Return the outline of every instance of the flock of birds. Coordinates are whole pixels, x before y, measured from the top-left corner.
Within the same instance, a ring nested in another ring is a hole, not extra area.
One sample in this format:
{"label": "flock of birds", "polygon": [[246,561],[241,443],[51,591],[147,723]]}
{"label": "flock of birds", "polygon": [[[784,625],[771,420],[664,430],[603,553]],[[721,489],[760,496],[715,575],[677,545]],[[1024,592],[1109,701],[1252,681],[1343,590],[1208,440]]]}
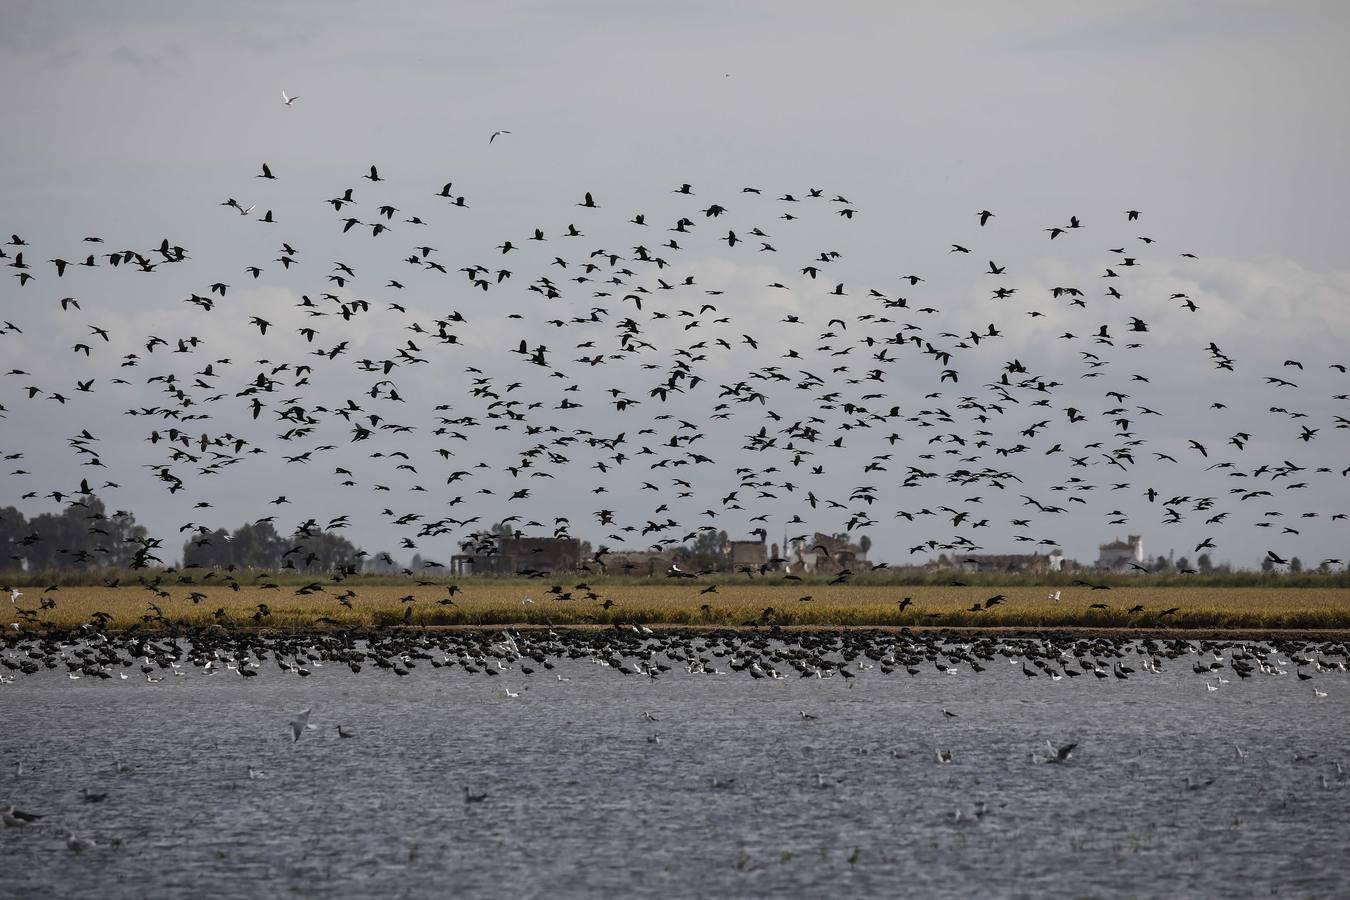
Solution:
{"label": "flock of birds", "polygon": [[[1347,671],[1350,641],[1287,639],[1263,642],[1075,636],[1063,634],[1033,638],[984,636],[975,639],[948,633],[860,631],[832,632],[788,631],[775,626],[761,631],[721,630],[697,633],[619,625],[599,630],[526,629],[518,632],[390,630],[349,627],[327,632],[294,634],[226,630],[211,626],[180,628],[174,634],[104,631],[93,621],[68,634],[9,636],[0,657],[4,680],[62,670],[69,679],[140,680],[155,683],[190,673],[255,678],[270,668],[304,678],[328,664],[358,673],[367,667],[405,678],[421,665],[487,677],[544,675],[562,661],[589,661],[624,675],[656,680],[675,672],[711,676],[743,674],[751,679],[840,678],[847,682],[866,672],[916,676],[932,668],[943,675],[979,674],[1001,659],[1020,666],[1025,678],[1127,680],[1138,673],[1161,674],[1165,666],[1186,660],[1212,691],[1236,678],[1295,675],[1298,681]],[[290,724],[296,741],[309,728],[308,709]],[[520,694],[506,687],[503,696],[513,698]],[[1327,694],[1314,686],[1315,697]]]}
{"label": "flock of birds", "polygon": [[[1130,209],[1111,225],[1069,217],[1044,229],[1050,247],[1090,242],[1105,255],[1090,281],[1066,281],[1034,294],[1013,262],[990,259],[1001,217],[978,210],[944,253],[987,292],[981,302],[955,302],[929,291],[924,273],[852,274],[836,239],[867,220],[862,206],[821,188],[773,193],[754,185],[724,195],[677,183],[663,201],[679,211],[662,222],[579,189],[573,207],[492,243],[457,219],[452,260],[433,220],[476,214],[469,188],[449,182],[422,190],[421,208],[396,207],[388,174],[376,165],[299,211],[282,207],[287,171],[264,162],[246,184],[255,200],[221,199],[217,211],[248,258],[228,265],[168,237],[146,247],[106,234],[38,247],[17,232],[0,249],[0,262],[14,277],[0,321],[0,353],[46,367],[42,374],[14,365],[0,379],[4,479],[22,501],[84,504],[156,490],[189,541],[209,544],[219,499],[245,497],[297,537],[369,526],[423,559],[417,576],[445,571],[445,553],[493,551],[492,523],[534,535],[571,536],[588,495],[590,525],[605,536],[584,564],[596,572],[622,547],[668,550],[713,529],[784,540],[782,556],[816,530],[901,533],[910,561],[1010,547],[1051,552],[1095,510],[1101,528],[1199,530],[1193,553],[1217,553],[1225,528],[1266,528],[1269,565],[1289,566],[1301,532],[1345,522],[1343,470],[1307,458],[1350,419],[1326,412],[1350,393],[1318,397],[1313,414],[1297,408],[1312,391],[1343,391],[1344,362],[1286,358],[1273,372],[1204,338],[1203,298],[1159,292],[1153,275],[1197,260],[1143,231],[1146,216]],[[1245,408],[1185,395],[1179,418],[1166,374],[1135,362],[1161,329],[1189,336],[1165,351],[1178,369],[1198,363],[1253,401]],[[49,417],[63,420],[71,475],[38,484],[28,465],[58,454]],[[1067,373],[1050,370],[1061,350],[1003,349],[1027,322],[1078,359]],[[149,332],[106,294],[127,290],[126,281],[159,316]],[[134,566],[161,565],[174,549],[152,535],[139,538]],[[95,567],[108,545],[61,554],[71,567]],[[1186,436],[1203,414],[1226,430],[1221,441]],[[297,229],[316,206],[332,210],[320,237]],[[90,510],[89,533],[108,534],[106,519],[131,515]],[[237,299],[255,286],[284,287],[265,302]],[[729,270],[769,279],[756,286],[717,274]]]}
{"label": "flock of birds", "polygon": [[[903,530],[911,560],[1026,544],[1042,553],[1060,547],[1066,521],[1099,506],[1102,527],[1198,525],[1206,533],[1192,553],[1217,551],[1221,532],[1240,523],[1271,532],[1268,563],[1288,567],[1302,529],[1345,520],[1343,470],[1307,461],[1300,453],[1350,425],[1350,417],[1299,411],[1298,400],[1348,371],[1341,361],[1290,359],[1242,384],[1253,406],[1203,403],[1231,437],[1201,442],[1163,412],[1173,392],[1159,372],[1131,361],[1163,327],[1196,335],[1178,354],[1203,360],[1219,378],[1246,378],[1250,366],[1201,335],[1198,300],[1179,290],[1159,297],[1140,274],[1192,255],[1135,232],[1142,213],[1129,209],[1104,241],[1077,215],[1045,228],[1048,242],[1097,240],[1108,255],[1091,283],[1059,283],[1033,298],[1012,263],[988,258],[982,238],[999,227],[997,213],[979,209],[946,253],[981,261],[969,274],[988,283],[984,307],[925,292],[926,276],[906,271],[875,283],[846,273],[846,251],[824,245],[777,263],[830,224],[855,227],[867,217],[857,203],[819,188],[768,194],[758,186],[707,199],[688,182],[671,189],[682,210],[666,222],[630,210],[616,223],[604,197],[581,190],[569,214],[450,260],[429,236],[436,215],[471,215],[475,204],[451,182],[422,192],[432,210],[395,207],[377,165],[320,201],[332,210],[326,240],[363,241],[362,262],[310,249],[321,240],[293,231],[273,185],[290,174],[263,162],[253,180],[257,201],[221,200],[218,211],[237,229],[264,230],[274,256],[184,277],[198,285],[176,297],[200,322],[178,334],[179,312],[149,333],[111,324],[136,320],[100,296],[108,279],[133,279],[145,295],[192,267],[196,253],[169,237],[147,247],[107,234],[38,250],[19,232],[0,247],[0,261],[15,277],[0,318],[0,352],[47,366],[41,376],[15,365],[0,378],[3,476],[22,500],[80,504],[155,489],[183,511],[179,534],[209,543],[213,498],[276,489],[293,470],[330,469],[316,494],[296,488],[267,501],[270,523],[296,505],[380,507],[378,528],[427,558],[414,576],[436,575],[442,552],[493,552],[489,524],[566,537],[578,527],[571,509],[588,493],[605,540],[583,565],[595,573],[635,540],[662,551],[724,528],[801,545],[813,530]],[[0,644],[0,686],[30,675],[155,684],[189,676],[312,675],[323,666],[409,677],[419,668],[501,680],[503,702],[521,699],[533,678],[568,681],[566,664],[589,663],[624,677],[732,676],[758,681],[976,675],[1006,664],[1030,681],[1122,682],[1188,667],[1211,694],[1245,680],[1293,675],[1319,699],[1350,662],[1348,640],[1249,641],[783,631],[766,618],[763,631],[658,631],[635,625],[588,631],[439,632],[341,627],[296,635],[171,624],[159,613],[140,628],[114,632],[105,613],[71,631],[14,626]],[[1010,305],[1079,357],[1068,377],[1041,363],[1059,353],[1002,352]],[[26,464],[58,452],[43,422],[53,414],[72,419],[64,437],[77,474],[38,485]],[[262,277],[295,286],[295,303],[266,311],[234,302]],[[717,280],[726,261],[767,280],[781,304],[742,304],[746,283]],[[351,528],[359,513],[331,511],[296,516],[296,537]],[[41,829],[44,814],[9,803],[0,807],[5,829]],[[1080,742],[1046,743],[1030,762],[1070,766]],[[16,586],[8,597],[31,627],[57,602],[48,590],[31,609]],[[162,538],[137,537],[136,568],[165,564]],[[292,744],[321,729],[306,708],[285,725]],[[95,567],[107,547],[65,554],[70,567]],[[60,829],[71,853],[103,845]],[[108,535],[105,515],[89,507],[89,533]],[[617,229],[622,243],[588,241],[588,232]],[[960,763],[951,748],[935,747],[936,765]],[[337,740],[360,739],[359,730],[333,722]],[[238,585],[224,569],[199,582]],[[490,799],[464,786],[466,809]],[[103,803],[109,793],[84,789],[83,803]],[[60,327],[48,328],[38,308],[53,309]],[[803,727],[829,714],[800,710]],[[941,707],[938,723],[963,715]],[[167,581],[142,582],[162,596]]]}
{"label": "flock of birds", "polygon": [[[655,680],[678,675],[739,676],[753,680],[840,679],[853,686],[853,679],[875,675],[905,678],[975,675],[1005,664],[1018,668],[1025,679],[1123,681],[1191,670],[1212,693],[1222,684],[1294,673],[1299,680],[1343,676],[1350,661],[1350,642],[1301,640],[1241,641],[1214,640],[1091,638],[1058,634],[1035,638],[961,637],[928,633],[724,631],[696,634],[616,626],[610,630],[553,632],[548,630],[439,632],[351,630],[326,634],[291,635],[233,632],[204,628],[180,637],[104,633],[90,626],[80,640],[33,639],[20,650],[12,646],[0,656],[0,664],[17,675],[64,669],[69,678],[124,679],[143,676],[149,682],[190,675],[252,678],[267,670],[305,678],[326,665],[358,673],[367,667],[406,678],[423,665],[447,673],[502,679],[519,687],[501,690],[505,702],[521,697],[532,678],[571,681],[558,670],[588,664],[632,678]],[[1046,743],[1045,750],[1028,754],[1032,764],[1069,765],[1080,742]],[[8,804],[0,812],[5,827],[23,829],[36,824],[43,815]],[[285,725],[291,744],[320,729],[307,707]],[[62,833],[71,851],[82,852],[101,845],[68,831]],[[643,710],[642,721],[652,727],[646,742],[660,744],[659,717]],[[949,747],[936,746],[932,756],[940,766],[960,762]],[[463,787],[465,807],[485,802],[490,795]],[[933,713],[935,724],[959,719],[962,714],[942,706]],[[359,730],[333,722],[337,740],[360,738]],[[86,803],[103,802],[109,792],[85,789],[81,798]],[[799,710],[803,724],[816,723],[829,712]],[[1338,763],[1334,784],[1323,774],[1326,789],[1350,783]],[[734,779],[712,779],[712,790],[734,788]],[[249,766],[248,780],[267,779],[266,771]],[[1186,788],[1195,791],[1213,783],[1187,781]],[[118,775],[130,771],[123,762],[114,763]]]}

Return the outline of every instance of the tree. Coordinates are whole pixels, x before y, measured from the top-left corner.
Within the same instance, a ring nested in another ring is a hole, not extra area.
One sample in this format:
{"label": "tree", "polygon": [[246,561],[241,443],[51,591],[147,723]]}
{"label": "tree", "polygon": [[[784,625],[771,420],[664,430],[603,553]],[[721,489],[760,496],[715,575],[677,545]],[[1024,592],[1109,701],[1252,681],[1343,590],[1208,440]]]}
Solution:
{"label": "tree", "polygon": [[152,556],[149,551],[160,543],[149,539],[145,528],[137,524],[132,513],[121,509],[108,516],[104,503],[96,495],[88,494],[68,504],[59,514],[44,513],[28,521],[28,534],[21,539],[22,554],[30,570],[107,567],[122,568],[143,566]]}
{"label": "tree", "polygon": [[396,574],[399,568],[396,562],[393,562],[392,552],[384,551],[368,559],[363,569],[367,572],[378,574]]}
{"label": "tree", "polygon": [[230,533],[222,529],[208,530],[203,526],[182,547],[182,563],[183,567],[218,568],[228,567],[233,563],[233,553]]}
{"label": "tree", "polygon": [[13,506],[0,508],[0,570],[21,568],[25,557],[25,549],[21,543],[28,533],[28,523],[22,512]]}
{"label": "tree", "polygon": [[1191,567],[1188,558],[1183,556],[1176,560],[1176,567],[1178,571],[1190,569]]}
{"label": "tree", "polygon": [[1289,573],[1294,574],[1299,573],[1303,571],[1303,565],[1300,558],[1297,556],[1292,556],[1289,562]]}
{"label": "tree", "polygon": [[117,510],[105,518],[102,514],[103,503],[95,497],[89,497],[91,507],[96,506],[98,512],[90,512],[88,517],[99,524],[95,526],[91,525],[91,534],[100,533],[104,535],[106,548],[105,565],[116,567],[143,568],[150,561],[163,562],[156,557],[151,556],[147,559],[148,551],[159,546],[161,541],[149,539],[147,529],[136,523],[134,514],[125,510]]}
{"label": "tree", "polygon": [[1264,573],[1269,573],[1273,571],[1275,567],[1274,561],[1268,556],[1261,561],[1261,571]]}
{"label": "tree", "polygon": [[860,536],[858,544],[864,556],[866,556],[872,545],[872,539],[866,534]]}
{"label": "tree", "polygon": [[187,567],[220,568],[234,567],[257,569],[284,568],[308,572],[331,571],[341,568],[359,571],[362,554],[347,539],[329,532],[300,530],[288,540],[281,537],[270,522],[260,521],[241,526],[231,533],[222,528],[212,531],[201,526],[182,547],[182,564]]}
{"label": "tree", "polygon": [[1203,574],[1208,573],[1214,568],[1211,558],[1208,553],[1202,553],[1197,557],[1196,566],[1199,572]]}
{"label": "tree", "polygon": [[235,565],[248,568],[271,569],[280,565],[281,555],[287,548],[285,542],[269,521],[260,521],[241,526],[229,537],[233,552],[232,561]]}
{"label": "tree", "polygon": [[727,548],[729,539],[726,531],[715,531],[710,529],[699,532],[687,545],[675,548],[672,552],[672,559],[680,564],[683,568],[695,570],[721,570],[729,567],[730,557]]}
{"label": "tree", "polygon": [[308,532],[297,532],[292,538],[292,546],[283,555],[285,559],[282,568],[308,572],[334,571],[340,569],[354,573],[360,571],[364,554],[347,539],[331,532],[312,531]]}
{"label": "tree", "polygon": [[62,513],[43,513],[29,520],[30,535],[25,538],[26,548],[25,555],[29,570],[48,570],[79,566],[85,567],[76,559],[86,537],[85,530],[76,517]]}

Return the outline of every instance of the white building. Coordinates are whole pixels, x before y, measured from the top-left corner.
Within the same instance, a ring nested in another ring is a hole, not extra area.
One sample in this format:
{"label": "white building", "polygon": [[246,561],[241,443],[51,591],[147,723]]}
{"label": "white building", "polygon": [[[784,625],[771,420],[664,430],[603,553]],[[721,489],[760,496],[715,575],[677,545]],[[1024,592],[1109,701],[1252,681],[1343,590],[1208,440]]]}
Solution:
{"label": "white building", "polygon": [[1116,540],[1099,546],[1099,557],[1095,564],[1098,569],[1121,569],[1128,568],[1131,563],[1144,564],[1144,552],[1141,535],[1129,535],[1126,541]]}

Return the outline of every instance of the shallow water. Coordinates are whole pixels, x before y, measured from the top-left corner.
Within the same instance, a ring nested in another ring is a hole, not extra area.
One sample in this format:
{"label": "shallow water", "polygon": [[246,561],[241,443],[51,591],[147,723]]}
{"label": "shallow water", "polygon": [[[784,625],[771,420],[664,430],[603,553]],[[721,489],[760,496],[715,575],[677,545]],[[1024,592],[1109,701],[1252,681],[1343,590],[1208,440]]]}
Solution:
{"label": "shallow water", "polygon": [[[1123,679],[1027,677],[1000,658],[980,674],[858,672],[858,678],[754,680],[743,674],[626,677],[588,660],[559,660],[554,670],[527,677],[514,668],[494,678],[420,666],[406,678],[326,664],[304,679],[265,668],[256,679],[195,671],[157,683],[68,677],[49,670],[0,687],[0,800],[45,816],[33,827],[0,829],[0,897],[274,896],[707,897],[793,896],[1058,897],[1344,896],[1350,856],[1350,785],[1334,764],[1350,767],[1350,675],[1328,671],[1309,681],[1260,674],[1208,691],[1189,658]],[[1080,744],[1065,765],[1032,762],[1047,742]],[[317,727],[293,744],[287,722],[307,706]],[[66,829],[98,845],[77,854],[66,847]],[[83,788],[109,794],[101,804],[81,802]],[[464,786],[488,796],[467,806]],[[935,749],[950,750],[953,763],[938,764]],[[134,768],[118,775],[114,759]]]}

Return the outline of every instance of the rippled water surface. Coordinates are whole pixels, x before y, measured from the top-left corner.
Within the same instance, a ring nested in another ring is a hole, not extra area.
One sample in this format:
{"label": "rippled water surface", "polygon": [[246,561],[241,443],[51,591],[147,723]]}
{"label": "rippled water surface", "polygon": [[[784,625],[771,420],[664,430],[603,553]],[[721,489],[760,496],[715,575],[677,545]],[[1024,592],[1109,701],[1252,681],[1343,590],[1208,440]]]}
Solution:
{"label": "rippled water surface", "polygon": [[[304,679],[264,667],[259,678],[188,670],[165,681],[69,679],[62,669],[0,685],[0,800],[45,816],[32,826],[0,828],[0,896],[129,898],[187,896],[593,897],[926,896],[1092,897],[1347,896],[1350,867],[1350,783],[1336,766],[1350,766],[1350,677],[1340,672],[1256,676],[1207,690],[1190,657],[1121,679],[1028,677],[1000,657],[982,673],[857,671],[857,677],[763,679],[670,672],[655,680],[574,659],[527,677],[515,665],[494,678],[420,666],[406,678],[326,664]],[[1064,765],[1035,762],[1048,741],[1079,745]],[[288,722],[308,706],[314,728],[293,744]],[[67,848],[67,830],[96,844],[80,853]],[[108,793],[103,803],[82,802],[83,789]],[[466,805],[464,787],[487,798]]]}

